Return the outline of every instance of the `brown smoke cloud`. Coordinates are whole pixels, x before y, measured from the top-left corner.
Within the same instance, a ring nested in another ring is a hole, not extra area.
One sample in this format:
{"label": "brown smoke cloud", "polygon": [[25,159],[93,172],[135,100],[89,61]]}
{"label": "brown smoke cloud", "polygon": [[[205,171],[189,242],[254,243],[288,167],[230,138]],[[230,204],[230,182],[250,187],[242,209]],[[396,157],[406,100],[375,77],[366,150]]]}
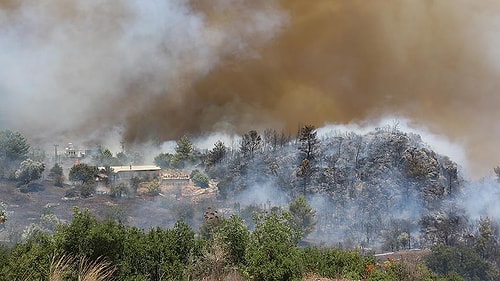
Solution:
{"label": "brown smoke cloud", "polygon": [[485,163],[491,167],[500,161],[495,148],[500,132],[496,122],[500,117],[498,87],[498,59],[495,54],[498,21],[493,18],[500,6],[496,1],[473,2],[469,1],[295,1],[281,1],[282,8],[290,15],[288,24],[280,35],[260,50],[258,57],[241,59],[236,56],[228,58],[184,93],[180,104],[170,102],[170,96],[159,96],[151,102],[151,114],[129,117],[127,136],[131,138],[145,136],[151,127],[156,128],[163,138],[174,138],[187,132],[195,133],[227,128],[242,131],[257,127],[279,126],[294,131],[298,124],[311,123],[320,126],[326,123],[354,122],[384,114],[403,115],[428,126],[435,132],[442,133],[456,141],[465,142],[470,157],[477,163]]}
{"label": "brown smoke cloud", "polygon": [[[388,0],[380,1],[346,0],[295,0],[267,1],[263,0],[171,1],[176,4],[162,5],[153,19],[136,14],[133,6],[110,0],[110,9],[96,5],[72,8],[64,1],[51,0],[51,8],[41,10],[56,18],[48,27],[33,31],[39,38],[34,43],[46,48],[58,43],[56,50],[65,54],[43,81],[51,81],[49,86],[42,82],[44,91],[53,90],[61,95],[47,94],[52,100],[63,97],[70,100],[63,105],[79,105],[78,120],[72,120],[62,127],[64,132],[80,131],[88,134],[114,126],[122,126],[124,138],[129,142],[176,139],[183,134],[195,135],[215,131],[229,131],[240,132],[271,127],[294,131],[299,124],[310,123],[320,126],[329,123],[356,122],[385,115],[405,116],[465,145],[475,173],[484,173],[500,163],[500,153],[496,148],[500,127],[496,124],[500,117],[500,96],[496,92],[500,83],[498,78],[500,61],[499,21],[496,16],[500,11],[500,2],[492,0],[475,1],[457,0],[432,1]],[[25,9],[16,0],[0,1],[6,16]],[[91,102],[82,102],[67,92],[75,89]],[[124,29],[132,27],[142,31],[124,37]],[[44,34],[52,34],[59,29],[60,37],[46,41]],[[16,20],[4,19],[9,25],[22,26]],[[19,124],[0,114],[6,124]],[[46,98],[39,98],[47,108],[52,108]],[[75,65],[78,72],[67,74]],[[152,21],[166,20],[161,26]],[[93,48],[85,49],[86,44],[93,44]],[[56,24],[71,28],[55,28]],[[59,114],[72,113],[60,110]],[[8,97],[15,101],[24,100]]]}

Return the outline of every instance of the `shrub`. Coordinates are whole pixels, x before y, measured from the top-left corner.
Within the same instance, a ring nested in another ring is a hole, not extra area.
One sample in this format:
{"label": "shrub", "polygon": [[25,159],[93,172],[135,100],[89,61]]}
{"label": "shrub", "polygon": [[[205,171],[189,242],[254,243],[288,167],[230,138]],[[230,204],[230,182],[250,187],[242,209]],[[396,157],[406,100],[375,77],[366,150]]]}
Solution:
{"label": "shrub", "polygon": [[201,172],[198,170],[193,170],[190,176],[195,185],[200,187],[203,188],[208,188],[209,186],[209,178],[206,174]]}
{"label": "shrub", "polygon": [[443,276],[447,275],[454,272],[468,280],[489,280],[488,271],[491,271],[490,265],[483,260],[471,247],[463,246],[457,246],[455,247],[440,245],[432,248],[432,253],[425,258],[426,265],[433,271]]}
{"label": "shrub", "polygon": [[91,195],[95,193],[95,186],[92,184],[83,184],[78,186],[78,189],[79,187],[81,197],[86,198],[90,197]]}
{"label": "shrub", "polygon": [[255,231],[251,234],[248,246],[245,255],[246,271],[250,279],[255,280],[300,280],[304,272],[302,257],[297,247],[297,234],[295,230],[289,223],[289,217],[283,214],[271,213],[270,215],[260,220],[256,226]]}
{"label": "shrub", "polygon": [[28,193],[32,191],[30,185],[28,184],[23,184],[19,186],[19,191],[23,193]]}
{"label": "shrub", "polygon": [[63,169],[61,166],[56,163],[50,170],[49,177],[51,177],[53,179],[54,183],[55,186],[62,187],[63,185],[64,180]]}
{"label": "shrub", "polygon": [[77,189],[75,188],[70,188],[68,189],[67,189],[65,193],[65,197],[70,198],[76,197],[78,194]]}
{"label": "shrub", "polygon": [[125,183],[121,182],[120,183],[112,185],[110,189],[110,196],[114,198],[121,198],[124,196],[128,197],[128,196],[130,193],[130,191],[128,187]]}
{"label": "shrub", "polygon": [[356,279],[360,279],[366,275],[366,269],[368,264],[373,264],[375,263],[373,258],[364,256],[357,252],[346,251],[337,249],[329,249],[317,248],[311,247],[313,248],[306,248],[301,250],[301,252],[307,271],[316,273],[322,276],[331,278],[346,277]]}
{"label": "shrub", "polygon": [[147,195],[154,196],[158,195],[160,192],[161,191],[160,187],[160,183],[158,180],[154,180],[146,184],[147,191]]}

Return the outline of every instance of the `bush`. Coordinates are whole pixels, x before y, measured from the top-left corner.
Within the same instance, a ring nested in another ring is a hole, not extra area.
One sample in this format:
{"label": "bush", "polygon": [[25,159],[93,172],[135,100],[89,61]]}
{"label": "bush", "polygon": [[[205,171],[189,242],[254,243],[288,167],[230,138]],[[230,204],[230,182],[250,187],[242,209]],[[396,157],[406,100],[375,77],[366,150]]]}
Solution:
{"label": "bush", "polygon": [[79,185],[78,189],[79,187],[81,197],[86,198],[90,197],[91,195],[95,193],[95,185],[91,184],[81,184],[83,185]]}
{"label": "bush", "polygon": [[61,166],[56,163],[50,170],[49,177],[53,179],[54,183],[55,186],[62,187],[63,185],[64,180],[63,169]]}
{"label": "bush", "polygon": [[147,191],[147,195],[153,196],[157,196],[160,192],[161,191],[160,187],[160,183],[158,180],[154,180],[146,184]]}
{"label": "bush", "polygon": [[17,244],[9,253],[8,260],[0,262],[0,263],[4,265],[0,270],[0,280],[48,280],[50,262],[53,254],[56,249],[52,239],[46,235],[36,235],[24,243]]}
{"label": "bush", "polygon": [[306,248],[301,250],[301,254],[303,258],[305,266],[308,272],[313,272],[320,275],[320,276],[332,278],[345,277],[355,279],[360,279],[366,275],[366,269],[368,264],[374,264],[374,258],[363,256],[357,252],[353,252],[336,249],[328,249],[316,248]]}
{"label": "bush", "polygon": [[125,183],[121,182],[120,183],[112,185],[110,189],[110,196],[114,198],[117,198],[128,197],[130,193],[130,191],[128,187]]}
{"label": "bush", "polygon": [[304,272],[302,257],[297,247],[297,234],[295,230],[289,223],[289,217],[285,215],[275,213],[271,213],[270,215],[260,220],[256,227],[255,231],[251,234],[248,246],[245,255],[246,271],[250,279],[255,280],[300,280]]}
{"label": "bush", "polygon": [[490,280],[487,272],[491,272],[491,266],[486,262],[475,252],[473,248],[465,246],[459,246],[453,247],[441,245],[432,248],[432,253],[425,258],[426,265],[433,271],[443,276],[450,275],[448,274],[456,273],[468,280]]}
{"label": "bush", "polygon": [[30,185],[28,184],[23,184],[19,186],[19,191],[23,193],[28,193],[32,191]]}
{"label": "bush", "polygon": [[76,197],[78,194],[77,189],[75,188],[70,188],[68,189],[67,189],[65,193],[65,197],[70,198]]}
{"label": "bush", "polygon": [[233,215],[230,218],[224,219],[220,227],[216,231],[219,238],[226,246],[227,244],[228,257],[233,264],[237,264],[244,263],[244,256],[249,243],[250,237],[250,233],[247,227],[242,219],[239,216]]}
{"label": "bush", "polygon": [[206,174],[201,172],[198,170],[193,170],[190,176],[195,185],[200,187],[203,188],[208,188],[209,186],[209,178]]}

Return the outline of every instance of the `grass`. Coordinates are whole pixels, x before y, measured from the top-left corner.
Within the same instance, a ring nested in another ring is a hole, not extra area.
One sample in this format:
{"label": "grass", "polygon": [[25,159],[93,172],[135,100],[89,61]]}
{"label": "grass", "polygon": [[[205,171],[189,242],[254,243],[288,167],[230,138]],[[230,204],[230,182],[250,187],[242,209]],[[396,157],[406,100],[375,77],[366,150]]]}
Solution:
{"label": "grass", "polygon": [[84,257],[78,259],[64,255],[58,258],[54,257],[51,262],[50,269],[49,281],[59,281],[68,280],[67,276],[74,276],[79,281],[106,281],[113,280],[113,275],[116,270],[116,268],[106,261],[102,259],[99,259],[95,261],[90,261]]}

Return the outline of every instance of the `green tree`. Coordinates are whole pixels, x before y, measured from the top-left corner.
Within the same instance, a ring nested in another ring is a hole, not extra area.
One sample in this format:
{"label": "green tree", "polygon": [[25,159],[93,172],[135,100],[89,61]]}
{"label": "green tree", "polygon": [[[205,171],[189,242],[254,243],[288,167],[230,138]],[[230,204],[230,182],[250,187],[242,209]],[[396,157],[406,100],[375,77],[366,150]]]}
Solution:
{"label": "green tree", "polygon": [[30,159],[25,159],[27,160],[22,161],[19,168],[18,169],[15,174],[16,179],[20,181],[20,184],[25,185],[29,185],[32,181],[40,179],[42,174],[45,169],[45,165],[42,162],[34,161]]}
{"label": "green tree", "polygon": [[316,128],[312,125],[305,125],[300,129],[298,138],[299,142],[299,150],[300,152],[299,157],[301,161],[305,159],[312,161],[317,157],[319,140],[317,138],[317,133]]}
{"label": "green tree", "polygon": [[251,235],[250,240],[245,255],[245,259],[249,276],[253,280],[300,280],[304,270],[302,260],[299,252],[297,246],[299,236],[293,226],[291,226],[289,214],[279,214],[274,212],[263,218],[258,222],[254,231]]}
{"label": "green tree", "polygon": [[385,280],[389,281],[396,280],[406,280],[408,279],[385,278],[375,278],[378,276],[369,276],[374,278],[365,279],[367,267],[367,265],[375,265],[375,260],[373,256],[366,256],[361,254],[357,251],[347,251],[334,248],[312,247],[300,248],[303,259],[304,266],[307,268],[307,272],[313,272],[323,277],[332,278],[336,280],[340,277],[347,278],[342,280]]}
{"label": "green tree", "polygon": [[151,196],[155,196],[159,195],[160,191],[161,191],[160,186],[160,182],[157,180],[153,180],[148,183],[146,187],[147,189],[147,194]]}
{"label": "green tree", "polygon": [[81,197],[86,198],[90,197],[91,195],[95,193],[96,189],[96,188],[95,184],[87,183],[85,184],[81,184],[77,186],[78,191],[79,189],[80,195]]}
{"label": "green tree", "polygon": [[204,214],[204,219],[199,232],[200,236],[204,238],[209,238],[207,239],[213,238],[214,234],[219,226],[222,224],[223,220],[218,214],[217,210],[212,209],[212,207],[208,207]]}
{"label": "green tree", "polygon": [[129,184],[133,192],[136,193],[138,188],[139,188],[139,184],[141,183],[141,179],[139,177],[135,176],[131,177],[133,178],[130,178]]}
{"label": "green tree", "polygon": [[181,137],[177,142],[177,144],[175,150],[176,152],[171,161],[172,166],[176,168],[183,168],[187,165],[191,165],[195,163],[194,149],[193,145],[191,141],[187,136],[186,136]]}
{"label": "green tree", "polygon": [[450,246],[458,245],[458,241],[460,238],[461,229],[463,229],[466,225],[465,217],[454,210],[447,213],[430,214],[422,217],[420,221],[421,231],[424,235],[424,239],[430,244],[442,244]]}
{"label": "green tree", "polygon": [[191,172],[190,176],[195,185],[202,188],[208,188],[209,186],[209,176],[204,173],[199,171],[199,170],[196,169]]}
{"label": "green tree", "polygon": [[490,265],[477,254],[472,247],[460,246],[454,246],[454,247],[442,245],[439,245],[432,248],[432,252],[425,257],[425,263],[431,270],[443,276],[445,276],[453,272],[455,272],[459,274],[467,280],[494,280],[489,278],[488,274],[491,270]]}
{"label": "green tree", "polygon": [[217,164],[220,163],[227,153],[227,149],[223,142],[219,140],[215,143],[214,148],[209,151],[207,157],[207,166],[212,166]]}
{"label": "green tree", "polygon": [[63,187],[64,179],[63,169],[60,165],[56,163],[50,170],[49,175],[49,177],[53,179],[55,187],[56,186]]}
{"label": "green tree", "polygon": [[398,251],[402,249],[410,249],[411,243],[411,221],[406,219],[391,219],[387,228],[383,236],[384,242],[381,248],[386,251]]}
{"label": "green tree", "polygon": [[57,227],[61,222],[55,214],[51,213],[45,213],[40,216],[40,219],[38,223],[32,223],[25,228],[21,236],[21,241],[26,241],[35,237],[39,235],[53,235]]}
{"label": "green tree", "polygon": [[170,168],[172,159],[175,156],[170,153],[161,153],[154,158],[154,162],[155,164],[163,169]]}
{"label": "green tree", "polygon": [[96,261],[103,258],[115,264],[119,264],[123,253],[124,244],[126,231],[126,227],[122,224],[111,220],[98,221],[88,210],[82,211],[75,207],[74,212],[74,216],[70,224],[62,225],[54,236],[54,238],[57,248],[67,254],[74,257],[85,257],[92,261]]}
{"label": "green tree", "polygon": [[81,211],[78,207],[73,207],[73,218],[69,224],[63,225],[59,228],[58,232],[53,236],[58,248],[62,250],[66,253],[76,257],[80,257],[88,255],[92,253],[92,249],[88,242],[88,236],[98,224],[98,220],[87,210]]}
{"label": "green tree", "polygon": [[6,261],[0,262],[5,264],[4,268],[0,268],[0,280],[49,280],[50,266],[54,254],[57,250],[52,237],[47,235],[39,234],[29,239],[25,242],[16,244],[9,254],[9,259]]}
{"label": "green tree", "polygon": [[114,184],[110,189],[110,196],[116,198],[121,198],[124,196],[128,196],[130,193],[130,191],[128,187],[124,182],[119,182],[121,183]]}
{"label": "green tree", "polygon": [[149,280],[182,280],[185,265],[188,263],[189,258],[195,247],[195,232],[182,220],[176,223],[172,229],[168,230],[164,230],[160,228],[156,228],[149,231],[147,235],[147,243],[144,256],[149,258],[145,261],[147,269]]}
{"label": "green tree", "polygon": [[304,195],[299,195],[295,200],[291,202],[289,206],[289,210],[291,215],[292,225],[298,229],[299,229],[304,238],[308,235],[313,231],[315,227],[317,222],[315,218],[316,212],[308,203]]}
{"label": "green tree", "polygon": [[232,215],[227,219],[223,219],[222,222],[216,231],[216,234],[223,243],[228,246],[228,250],[229,258],[232,264],[244,264],[245,253],[249,243],[250,239],[250,232],[248,228],[242,218],[236,215]]}
{"label": "green tree", "polygon": [[110,167],[112,166],[106,165],[102,168],[98,168],[99,174],[98,172],[99,180],[101,180],[105,185],[109,185],[113,176],[114,172],[113,168]]}
{"label": "green tree", "polygon": [[120,205],[115,205],[117,206],[112,206],[106,213],[106,218],[107,220],[111,220],[116,222],[120,222],[127,223],[128,221],[128,214],[126,210]]}
{"label": "green tree", "polygon": [[491,219],[487,217],[480,219],[478,229],[479,235],[476,239],[474,246],[479,255],[484,259],[490,260],[495,263],[495,258],[500,260],[499,256],[500,252],[499,246],[495,237],[496,232],[492,223]]}
{"label": "green tree", "polygon": [[191,141],[187,136],[183,136],[177,141],[177,145],[175,149],[177,155],[180,155],[182,159],[187,159],[193,152],[193,146]]}
{"label": "green tree", "polygon": [[117,160],[113,155],[111,151],[108,148],[102,149],[101,145],[100,147],[99,145],[96,153],[92,158],[94,163],[98,166],[109,166],[114,165],[117,161]]}
{"label": "green tree", "polygon": [[69,179],[74,182],[79,182],[82,184],[93,184],[97,175],[99,171],[97,166],[91,166],[87,164],[83,163],[81,163],[73,166],[70,170],[69,175]]}
{"label": "green tree", "polygon": [[262,143],[262,139],[260,135],[254,130],[252,130],[242,136],[241,144],[240,146],[240,150],[244,157],[247,158],[253,158],[255,152],[261,147]]}
{"label": "green tree", "polygon": [[25,136],[18,132],[9,130],[0,131],[0,158],[9,161],[21,161],[27,158],[30,150],[30,145],[27,140]]}

